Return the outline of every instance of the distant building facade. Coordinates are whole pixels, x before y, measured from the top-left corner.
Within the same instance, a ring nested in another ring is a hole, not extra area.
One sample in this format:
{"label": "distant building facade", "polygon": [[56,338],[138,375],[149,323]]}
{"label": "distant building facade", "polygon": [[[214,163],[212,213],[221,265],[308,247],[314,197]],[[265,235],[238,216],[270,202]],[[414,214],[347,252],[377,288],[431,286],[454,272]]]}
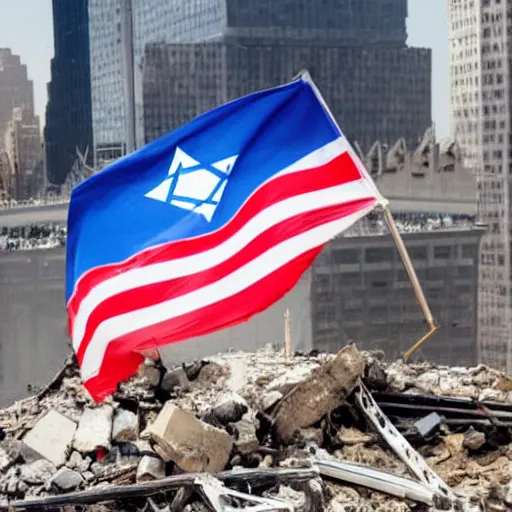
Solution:
{"label": "distant building facade", "polygon": [[0,48],[0,143],[4,136],[8,124],[11,120],[13,115],[13,109],[21,109],[22,115],[27,118],[34,116],[34,101],[33,82],[29,80],[26,65],[22,64],[19,56],[12,53],[10,49],[6,48]]}
{"label": "distant building facade", "polygon": [[[441,329],[417,352],[420,356],[439,363],[455,365],[475,365],[478,361],[477,329],[479,245],[486,228],[475,224],[476,209],[476,181],[470,170],[463,165],[457,143],[450,141],[437,144],[429,129],[421,144],[413,151],[408,150],[402,139],[388,148],[377,142],[367,154],[361,155],[381,192],[388,199],[433,314]],[[424,316],[386,223],[377,216],[372,215],[357,224],[327,246],[312,267],[312,336],[316,348],[333,351],[351,339],[366,349],[382,349],[390,359],[401,355],[428,331]]]}
{"label": "distant building facade", "polygon": [[34,106],[33,83],[28,77],[26,66],[21,64],[20,56],[15,55],[8,49],[0,49],[0,149],[2,163],[0,168],[2,188],[0,194],[3,199],[27,199],[33,196],[40,181],[41,162],[43,158],[39,118],[34,114]]}
{"label": "distant building facade", "polygon": [[89,51],[88,0],[53,0],[53,18],[55,55],[51,62],[51,81],[48,85],[48,101],[44,136],[45,140],[46,165],[49,183],[62,186],[74,162],[77,149],[83,154],[88,153],[92,163],[92,127],[90,71]]}
{"label": "distant building facade", "polygon": [[12,117],[8,124],[5,134],[5,150],[7,154],[10,167],[10,177],[8,183],[9,197],[19,200],[34,198],[39,191],[43,180],[43,153],[39,119],[36,115],[27,119],[21,109],[14,109]]}
{"label": "distant building facade", "polygon": [[191,120],[198,115],[225,102],[261,89],[272,87],[288,82],[302,69],[308,68],[347,137],[366,148],[377,139],[393,141],[406,132],[408,144],[416,143],[430,123],[430,50],[402,48],[311,46],[306,42],[301,46],[284,44],[273,47],[253,43],[250,47],[227,43],[183,44],[154,44],[146,47],[143,88],[144,94],[144,132],[148,142]]}
{"label": "distant building facade", "polygon": [[289,81],[302,68],[308,68],[319,85],[335,115],[351,139],[366,147],[378,138],[392,142],[405,133],[408,144],[416,144],[431,122],[430,78],[431,72],[431,50],[406,47],[407,0],[325,1],[320,9],[312,0],[274,0],[270,2],[227,0],[115,0],[89,0],[89,21],[95,161],[97,167],[147,142],[203,112],[235,97]]}
{"label": "distant building facade", "polygon": [[467,165],[471,167],[478,184],[478,217],[490,226],[482,241],[480,257],[479,294],[479,344],[482,362],[512,373],[512,212],[510,200],[512,189],[511,175],[512,169],[512,116],[510,67],[512,62],[512,21],[509,2],[494,1],[452,0],[449,4],[450,87],[452,132],[459,142]]}

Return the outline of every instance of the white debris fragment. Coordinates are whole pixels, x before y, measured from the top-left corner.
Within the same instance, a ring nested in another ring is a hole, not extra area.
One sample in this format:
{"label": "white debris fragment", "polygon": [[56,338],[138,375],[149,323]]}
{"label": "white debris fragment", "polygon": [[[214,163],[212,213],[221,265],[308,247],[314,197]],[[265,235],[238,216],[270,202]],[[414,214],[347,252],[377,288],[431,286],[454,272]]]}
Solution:
{"label": "white debris fragment", "polygon": [[99,447],[110,449],[111,443],[113,408],[109,404],[95,409],[86,408],[81,416],[78,427],[74,438],[73,445],[74,449],[82,453],[88,453],[93,452]]}
{"label": "white debris fragment", "polygon": [[165,477],[165,462],[157,457],[146,455],[141,460],[138,467],[137,472],[136,478],[137,482],[156,480],[161,479]]}
{"label": "white debris fragment", "polygon": [[68,453],[70,447],[77,428],[76,423],[63,415],[53,410],[51,410],[38,421],[32,430],[25,435],[21,447],[21,454],[26,462],[31,462],[43,458],[49,461],[57,467],[64,465],[67,459]]}
{"label": "white debris fragment", "polygon": [[180,409],[170,402],[167,402],[154,423],[149,426],[145,434],[157,443],[160,449],[159,453],[163,455],[167,461],[173,460],[182,470],[189,472],[217,472],[223,469],[228,461],[233,443],[232,439],[226,431],[216,428],[197,419],[191,414]]}
{"label": "white debris fragment", "polygon": [[123,409],[118,409],[115,414],[112,431],[112,439],[118,442],[125,441],[135,441],[138,439],[139,431],[139,423],[138,416],[133,412]]}
{"label": "white debris fragment", "polygon": [[52,476],[56,470],[55,466],[47,460],[41,459],[22,466],[20,468],[19,478],[25,482],[32,485],[37,484],[45,484]]}
{"label": "white debris fragment", "polygon": [[89,468],[92,462],[91,458],[86,456],[87,457],[83,457],[79,452],[73,451],[68,460],[65,466],[70,469],[75,470],[81,473],[86,472]]}
{"label": "white debris fragment", "polygon": [[66,492],[74,490],[78,488],[84,482],[84,478],[77,472],[70,469],[66,467],[62,467],[64,468],[59,469],[55,475],[50,479],[50,483],[56,486],[61,490]]}

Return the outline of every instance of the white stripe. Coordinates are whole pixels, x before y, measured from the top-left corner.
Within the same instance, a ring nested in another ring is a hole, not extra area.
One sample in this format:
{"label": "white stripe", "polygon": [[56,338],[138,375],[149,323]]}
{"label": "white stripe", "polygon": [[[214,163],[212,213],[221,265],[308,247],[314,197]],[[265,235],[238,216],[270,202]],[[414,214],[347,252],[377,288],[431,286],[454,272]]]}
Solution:
{"label": "white stripe", "polygon": [[254,216],[235,233],[221,244],[206,251],[176,259],[135,268],[119,274],[96,285],[81,302],[73,326],[73,346],[76,352],[84,337],[88,318],[97,307],[107,299],[120,293],[140,287],[190,275],[209,269],[232,257],[263,232],[283,221],[299,214],[317,209],[373,196],[372,191],[364,179],[329,188],[294,196],[273,204]]}
{"label": "white stripe", "polygon": [[272,180],[278,177],[325,165],[342,154],[349,151],[351,147],[345,137],[340,137],[321,147],[308,154],[270,178],[267,182],[263,183],[260,187]]}
{"label": "white stripe", "polygon": [[[350,146],[348,142],[343,136],[332,141],[307,155],[271,177],[256,188],[241,206],[238,211],[240,211],[248,200],[260,189],[277,178],[290,174],[325,165],[345,152],[350,150]],[[95,269],[90,269],[82,274],[76,281],[73,292],[68,302],[72,300],[76,293],[77,287],[81,280]],[[158,245],[142,251],[141,255],[146,251],[152,251],[158,247]],[[226,226],[221,226],[218,230],[222,229]],[[128,259],[118,263],[125,263]],[[216,233],[214,231],[207,234]]]}
{"label": "white stripe", "polygon": [[98,326],[85,352],[82,364],[82,376],[84,380],[92,378],[98,374],[109,342],[129,333],[217,303],[242,291],[278,269],[299,255],[323,244],[350,226],[374,208],[373,204],[364,210],[320,226],[283,241],[222,279],[189,293],[158,304],[132,311],[106,320]]}

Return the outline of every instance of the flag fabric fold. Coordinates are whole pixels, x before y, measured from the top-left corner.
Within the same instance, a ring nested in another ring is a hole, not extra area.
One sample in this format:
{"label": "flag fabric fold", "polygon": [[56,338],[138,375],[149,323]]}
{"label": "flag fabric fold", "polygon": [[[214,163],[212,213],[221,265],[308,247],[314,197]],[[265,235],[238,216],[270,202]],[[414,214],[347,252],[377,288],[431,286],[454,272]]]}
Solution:
{"label": "flag fabric fold", "polygon": [[207,112],[186,125],[107,167],[73,189],[68,218],[66,295],[71,339],[80,365],[84,384],[94,399],[99,401],[116,389],[118,383],[133,375],[142,361],[140,351],[202,335],[243,322],[277,301],[296,284],[327,242],[372,210],[380,199],[373,183],[355,159],[349,144],[324,107],[313,85],[302,78],[289,84],[249,95]]}

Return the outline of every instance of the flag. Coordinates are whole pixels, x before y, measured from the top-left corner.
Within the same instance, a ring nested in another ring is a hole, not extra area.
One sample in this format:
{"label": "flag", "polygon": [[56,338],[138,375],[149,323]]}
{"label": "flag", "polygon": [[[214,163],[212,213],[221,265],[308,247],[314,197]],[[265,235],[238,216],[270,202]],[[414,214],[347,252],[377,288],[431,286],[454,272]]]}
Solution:
{"label": "flag", "polygon": [[116,162],[77,186],[72,193],[68,217],[66,292],[70,334],[86,388],[97,402],[115,390],[118,383],[133,375],[142,361],[140,351],[206,334],[244,321],[273,304],[292,288],[321,251],[324,244],[376,207],[380,196],[322,102],[313,83],[302,78],[285,85],[240,98],[204,114],[189,123]]}

